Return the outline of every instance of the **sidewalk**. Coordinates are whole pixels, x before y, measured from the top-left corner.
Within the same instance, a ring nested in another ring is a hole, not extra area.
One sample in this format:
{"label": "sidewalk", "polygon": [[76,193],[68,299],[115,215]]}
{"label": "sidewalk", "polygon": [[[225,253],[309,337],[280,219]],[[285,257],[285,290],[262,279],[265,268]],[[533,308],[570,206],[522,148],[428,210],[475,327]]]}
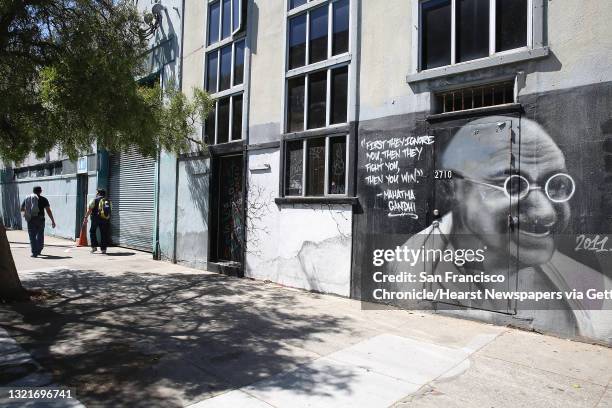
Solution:
{"label": "sidewalk", "polygon": [[[514,407],[612,407],[612,349],[436,315],[396,310],[362,311],[357,301],[284,288],[263,282],[232,278],[152,260],[151,255],[121,248],[109,249],[109,255],[90,254],[87,248],[75,248],[70,241],[48,238],[44,258],[30,258],[26,232],[10,231],[9,236],[20,275],[26,287],[41,287],[58,296],[43,302],[0,307],[0,325],[10,336],[0,329],[0,356],[13,339],[54,383],[76,389],[78,400],[88,407],[167,407],[178,406],[215,407]],[[0,375],[0,388],[19,379],[19,372],[12,377]],[[0,359],[0,372],[5,372],[6,362]]]}

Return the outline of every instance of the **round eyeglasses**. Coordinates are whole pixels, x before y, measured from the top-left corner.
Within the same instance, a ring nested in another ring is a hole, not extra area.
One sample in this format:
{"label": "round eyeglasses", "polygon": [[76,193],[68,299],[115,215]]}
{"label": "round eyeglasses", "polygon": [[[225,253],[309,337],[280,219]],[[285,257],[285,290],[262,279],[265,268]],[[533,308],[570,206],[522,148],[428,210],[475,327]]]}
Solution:
{"label": "round eyeglasses", "polygon": [[575,192],[575,183],[573,179],[569,174],[563,173],[557,173],[548,178],[543,187],[534,183],[533,186],[524,176],[518,175],[511,175],[505,179],[503,187],[473,179],[466,177],[457,173],[454,173],[456,177],[473,183],[487,186],[504,192],[508,198],[514,198],[523,199],[533,190],[543,190],[550,201],[557,203],[565,202],[571,199]]}

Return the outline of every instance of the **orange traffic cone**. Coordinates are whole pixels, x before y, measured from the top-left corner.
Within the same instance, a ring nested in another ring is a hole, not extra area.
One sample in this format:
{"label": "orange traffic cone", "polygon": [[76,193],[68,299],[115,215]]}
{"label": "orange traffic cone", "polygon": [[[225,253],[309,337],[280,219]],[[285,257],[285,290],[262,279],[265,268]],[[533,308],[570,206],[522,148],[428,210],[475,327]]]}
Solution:
{"label": "orange traffic cone", "polygon": [[87,220],[84,220],[83,224],[82,225],[79,238],[77,243],[77,247],[86,247],[88,246],[87,233]]}

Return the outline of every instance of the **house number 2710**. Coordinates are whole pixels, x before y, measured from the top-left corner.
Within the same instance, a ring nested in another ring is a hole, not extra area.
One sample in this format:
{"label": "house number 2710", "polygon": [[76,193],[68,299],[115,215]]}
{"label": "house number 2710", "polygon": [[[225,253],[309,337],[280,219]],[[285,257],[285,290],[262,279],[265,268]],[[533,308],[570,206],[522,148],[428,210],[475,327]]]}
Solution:
{"label": "house number 2710", "polygon": [[447,180],[452,179],[453,175],[453,174],[452,170],[434,170],[434,179],[445,180]]}

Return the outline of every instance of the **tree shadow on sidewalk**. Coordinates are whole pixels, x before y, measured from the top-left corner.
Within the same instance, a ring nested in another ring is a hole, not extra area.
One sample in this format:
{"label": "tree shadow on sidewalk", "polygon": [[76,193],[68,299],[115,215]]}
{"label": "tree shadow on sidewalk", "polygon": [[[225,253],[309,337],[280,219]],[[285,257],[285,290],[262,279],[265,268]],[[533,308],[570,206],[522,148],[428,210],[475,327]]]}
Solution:
{"label": "tree shadow on sidewalk", "polygon": [[[111,276],[90,270],[64,270],[36,274],[28,283],[62,295],[42,303],[14,304],[0,308],[0,324],[46,369],[51,371],[57,383],[76,388],[78,398],[88,406],[180,406],[290,370],[313,359],[316,355],[299,348],[300,344],[334,333],[352,335],[345,319],[310,309],[303,293],[266,286],[262,283],[216,275],[175,273],[163,274],[129,272]],[[334,378],[333,386],[349,392],[352,376],[349,372],[325,373]],[[310,379],[291,386],[298,392],[317,394],[316,384]]]}

